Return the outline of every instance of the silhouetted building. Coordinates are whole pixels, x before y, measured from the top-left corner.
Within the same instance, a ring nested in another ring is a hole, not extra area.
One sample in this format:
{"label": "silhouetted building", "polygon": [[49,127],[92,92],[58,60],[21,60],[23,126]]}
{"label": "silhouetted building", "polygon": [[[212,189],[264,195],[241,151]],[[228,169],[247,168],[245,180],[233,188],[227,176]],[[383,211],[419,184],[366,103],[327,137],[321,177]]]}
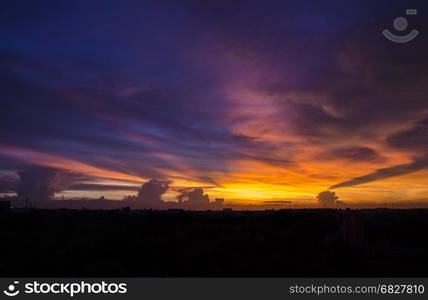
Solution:
{"label": "silhouetted building", "polygon": [[363,245],[365,241],[364,228],[364,224],[362,216],[359,212],[349,212],[345,214],[344,213],[342,221],[341,228],[343,240],[347,243],[352,245],[359,246]]}
{"label": "silhouetted building", "polygon": [[11,203],[10,201],[6,201],[2,200],[1,202],[0,200],[0,212],[7,212],[11,210]]}

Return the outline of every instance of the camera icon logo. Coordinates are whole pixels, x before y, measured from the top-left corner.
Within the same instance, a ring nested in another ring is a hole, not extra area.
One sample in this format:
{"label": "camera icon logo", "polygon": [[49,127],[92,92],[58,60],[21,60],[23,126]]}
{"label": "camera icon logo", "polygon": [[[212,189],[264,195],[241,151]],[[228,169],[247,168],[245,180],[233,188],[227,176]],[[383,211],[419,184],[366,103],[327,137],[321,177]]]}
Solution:
{"label": "camera icon logo", "polygon": [[3,291],[4,294],[10,297],[12,297],[17,296],[20,292],[17,288],[16,286],[19,284],[19,281],[14,281],[13,284],[10,284],[7,289]]}
{"label": "camera icon logo", "polygon": [[[382,31],[383,35],[389,40],[396,43],[406,43],[414,39],[419,33],[419,31],[415,29],[413,30],[409,33],[403,36],[401,35],[396,35],[392,33],[387,29],[386,29]],[[403,17],[398,17],[393,21],[393,25],[394,27],[397,31],[404,31],[407,27],[407,20]],[[415,9],[407,9],[406,11],[406,15],[417,15],[417,10]]]}

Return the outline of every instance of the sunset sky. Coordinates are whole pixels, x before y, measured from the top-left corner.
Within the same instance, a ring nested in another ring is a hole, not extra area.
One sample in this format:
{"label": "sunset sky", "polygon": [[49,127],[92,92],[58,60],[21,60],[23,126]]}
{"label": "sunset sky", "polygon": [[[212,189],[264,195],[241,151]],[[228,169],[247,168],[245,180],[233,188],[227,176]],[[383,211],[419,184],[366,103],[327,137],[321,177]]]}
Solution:
{"label": "sunset sky", "polygon": [[[303,205],[313,203],[318,192],[332,188],[344,202],[360,205],[389,202],[407,203],[410,207],[428,202],[428,18],[421,1],[341,1],[194,1],[141,1],[5,1],[0,4],[0,78],[1,99],[0,136],[0,194],[14,194],[25,173],[27,180],[42,180],[47,172],[55,172],[48,184],[55,185],[57,196],[120,199],[125,195],[134,194],[140,185],[153,177],[170,181],[171,190],[162,197],[166,200],[174,200],[179,189],[185,187],[203,187],[212,199],[222,196],[229,203],[258,203],[287,200]],[[398,34],[391,24],[398,15],[408,18],[408,27],[404,34],[416,28],[422,33],[408,44],[395,44],[383,38],[382,31],[385,27]],[[418,8],[418,16],[405,16],[406,8]]]}

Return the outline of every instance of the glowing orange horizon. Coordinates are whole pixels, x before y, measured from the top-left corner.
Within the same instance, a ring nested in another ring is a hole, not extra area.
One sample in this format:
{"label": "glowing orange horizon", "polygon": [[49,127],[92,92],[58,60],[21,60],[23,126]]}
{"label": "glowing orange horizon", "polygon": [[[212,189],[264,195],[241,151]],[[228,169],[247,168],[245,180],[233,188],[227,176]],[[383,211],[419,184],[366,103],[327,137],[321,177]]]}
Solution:
{"label": "glowing orange horizon", "polygon": [[[220,197],[225,198],[227,203],[262,205],[270,201],[291,201],[296,205],[314,205],[316,201],[315,196],[321,191],[338,182],[373,171],[377,166],[367,163],[354,163],[352,170],[346,167],[347,162],[336,160],[335,163],[309,160],[291,168],[287,168],[249,159],[235,160],[231,167],[236,171],[226,175],[222,174],[214,174],[214,179],[220,184],[214,187],[211,183],[191,179],[197,174],[190,168],[182,164],[176,164],[186,176],[177,171],[163,170],[157,170],[171,180],[171,187],[184,187],[209,186],[205,190],[211,198]],[[353,187],[339,189],[335,191],[343,202],[350,204],[391,203],[418,201],[423,202],[426,196],[424,179],[428,174],[428,169],[396,178],[391,178]],[[0,144],[0,153],[20,161],[39,166],[61,169],[86,175],[101,179],[101,184],[122,184],[129,181],[130,188],[145,182],[150,178],[139,177],[134,175],[97,167],[75,160],[42,152],[4,144]],[[114,199],[119,199],[128,194],[135,194],[135,190],[125,190],[99,193],[109,195]],[[407,161],[406,155],[394,153],[394,163]],[[168,198],[174,199],[174,190],[168,193]],[[80,192],[66,193],[72,195],[83,195],[84,191]],[[405,195],[397,191],[407,191]],[[92,190],[89,195],[97,195]]]}

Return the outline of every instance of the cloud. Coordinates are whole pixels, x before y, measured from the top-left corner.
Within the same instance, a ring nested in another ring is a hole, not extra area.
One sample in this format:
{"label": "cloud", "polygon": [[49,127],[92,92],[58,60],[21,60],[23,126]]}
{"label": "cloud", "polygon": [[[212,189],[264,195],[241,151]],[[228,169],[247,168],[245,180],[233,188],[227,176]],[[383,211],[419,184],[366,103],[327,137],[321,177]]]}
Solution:
{"label": "cloud", "polygon": [[324,192],[320,192],[317,196],[318,203],[321,207],[326,208],[330,208],[334,207],[337,203],[338,199],[339,199],[335,193],[336,192],[326,191],[322,191]]}
{"label": "cloud", "polygon": [[17,196],[22,199],[29,198],[27,199],[38,201],[44,201],[51,200],[55,193],[58,193],[68,188],[73,184],[82,179],[81,175],[56,169],[38,167],[19,172],[20,181],[16,189]]}
{"label": "cloud", "polygon": [[403,164],[387,168],[380,169],[372,173],[349,180],[332,186],[331,188],[337,188],[354,186],[387,178],[400,176],[419,171],[428,168],[428,153],[426,152],[428,148],[428,118],[417,122],[407,130],[402,131],[393,134],[387,138],[387,144],[395,148],[402,149],[418,153],[422,153],[423,155],[413,160],[413,162],[407,164]]}
{"label": "cloud", "polygon": [[321,155],[321,159],[345,159],[351,161],[359,162],[363,161],[374,162],[383,162],[385,159],[374,150],[368,147],[349,147],[347,148],[338,148],[330,150],[323,155]]}
{"label": "cloud", "polygon": [[19,183],[19,178],[15,177],[17,176],[7,175],[4,175],[0,176],[0,193],[10,193],[15,191]]}
{"label": "cloud", "polygon": [[134,175],[96,167],[82,162],[38,151],[8,145],[0,144],[0,154],[13,158],[19,161],[25,162],[31,165],[36,165],[44,167],[64,170],[78,173],[87,174],[85,175],[101,178],[106,178],[137,182],[142,181],[143,178]]}
{"label": "cloud", "polygon": [[408,174],[428,168],[428,155],[417,159],[411,163],[399,165],[388,168],[383,168],[378,170],[374,172],[363,176],[357,177],[347,181],[331,186],[330,189],[334,189],[338,188],[354,186],[375,181]]}
{"label": "cloud", "polygon": [[158,207],[161,203],[161,196],[168,190],[170,182],[156,179],[151,179],[151,180],[143,184],[141,188],[138,193],[138,199],[141,204],[145,207]]}
{"label": "cloud", "polygon": [[[1,105],[5,113],[0,119],[0,170],[19,171],[36,166],[83,174],[93,180],[68,187],[90,191],[120,188],[125,185],[117,181],[117,187],[89,184],[99,177],[140,184],[150,178],[168,178],[173,186],[215,186],[218,192],[232,192],[237,197],[255,198],[259,193],[245,193],[256,190],[271,197],[274,189],[276,199],[286,195],[297,185],[304,194],[309,188],[319,192],[321,185],[331,185],[332,178],[348,178],[346,170],[337,170],[344,159],[351,169],[368,171],[359,162],[385,163],[394,159],[390,154],[392,148],[402,160],[424,154],[427,147],[426,121],[428,110],[426,39],[415,39],[411,47],[396,47],[383,39],[378,30],[392,19],[384,5],[399,7],[400,1],[383,1],[381,5],[365,0],[349,5],[336,0],[334,5],[285,1],[251,2],[210,1],[201,5],[199,1],[191,1],[150,4],[111,3],[104,7],[87,6],[84,13],[73,5],[52,5],[45,9],[23,10],[6,4],[7,19],[0,30],[6,42],[0,54]],[[29,26],[22,26],[16,20],[25,19]],[[321,169],[323,163],[330,167]]]}
{"label": "cloud", "polygon": [[197,188],[190,188],[182,189],[180,194],[177,197],[179,203],[183,203],[187,208],[194,209],[203,208],[203,207],[207,208],[209,204],[210,203],[208,194],[205,194],[203,188],[199,187],[195,187]]}
{"label": "cloud", "polygon": [[178,201],[183,201],[183,199],[187,200],[189,204],[196,203],[194,204],[201,203],[206,203],[210,200],[208,200],[208,196],[204,193],[204,191],[202,187],[195,187],[193,188],[188,188],[180,189],[180,194],[176,197],[180,200]]}
{"label": "cloud", "polygon": [[426,152],[428,148],[428,119],[426,119],[416,122],[410,129],[394,134],[387,138],[387,142],[392,146],[396,148],[419,152]]}
{"label": "cloud", "polygon": [[81,183],[77,183],[79,184],[74,184],[70,186],[66,189],[68,190],[83,191],[137,191],[141,188],[137,186],[122,185],[116,184],[115,185],[109,184],[103,184]]}

